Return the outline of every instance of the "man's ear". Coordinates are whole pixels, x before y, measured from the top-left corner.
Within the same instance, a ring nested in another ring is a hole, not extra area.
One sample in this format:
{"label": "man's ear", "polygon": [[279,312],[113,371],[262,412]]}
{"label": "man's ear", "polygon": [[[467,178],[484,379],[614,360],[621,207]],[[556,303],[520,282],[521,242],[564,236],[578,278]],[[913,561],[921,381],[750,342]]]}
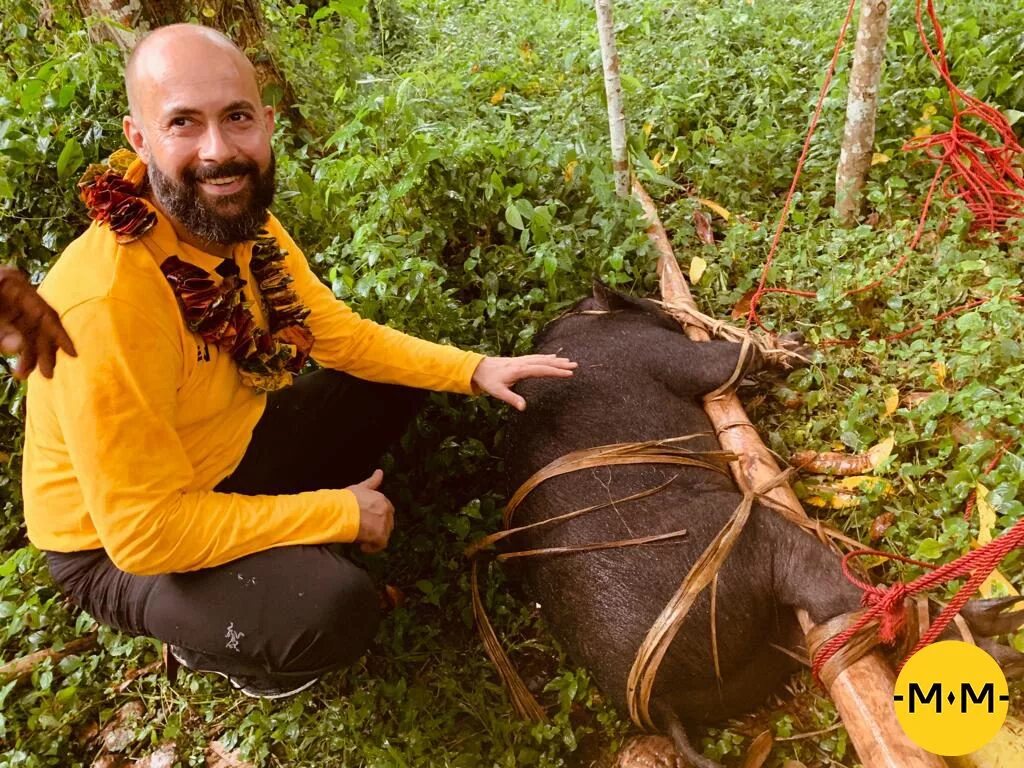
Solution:
{"label": "man's ear", "polygon": [[150,160],[148,147],[140,125],[133,119],[131,115],[126,115],[123,119],[123,131],[126,138],[136,153],[142,160],[148,164]]}
{"label": "man's ear", "polygon": [[267,133],[269,137],[273,136],[275,125],[275,110],[273,106],[265,105],[263,108],[264,112],[264,116]]}

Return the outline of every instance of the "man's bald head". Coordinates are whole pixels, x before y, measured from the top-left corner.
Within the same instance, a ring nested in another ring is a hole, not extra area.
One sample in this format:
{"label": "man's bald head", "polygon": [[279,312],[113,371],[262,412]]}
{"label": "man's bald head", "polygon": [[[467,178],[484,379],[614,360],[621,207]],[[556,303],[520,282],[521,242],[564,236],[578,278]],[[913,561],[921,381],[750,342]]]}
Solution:
{"label": "man's bald head", "polygon": [[200,25],[183,23],[161,27],[145,35],[136,45],[129,56],[125,69],[125,83],[130,113],[137,121],[142,117],[139,110],[144,100],[143,96],[153,80],[158,80],[166,76],[167,72],[181,66],[182,62],[199,63],[213,70],[226,65],[236,69],[240,75],[249,75],[254,90],[258,95],[258,89],[255,69],[248,59],[232,40],[218,30]]}
{"label": "man's bald head", "polygon": [[219,31],[196,25],[180,24],[160,28],[140,41],[126,65],[126,83],[131,113],[123,119],[124,134],[146,166],[153,202],[175,223],[180,236],[193,237],[201,245],[227,245],[251,238],[265,220],[274,192],[274,165],[271,144],[274,122],[273,108],[262,105],[254,67],[237,47]]}

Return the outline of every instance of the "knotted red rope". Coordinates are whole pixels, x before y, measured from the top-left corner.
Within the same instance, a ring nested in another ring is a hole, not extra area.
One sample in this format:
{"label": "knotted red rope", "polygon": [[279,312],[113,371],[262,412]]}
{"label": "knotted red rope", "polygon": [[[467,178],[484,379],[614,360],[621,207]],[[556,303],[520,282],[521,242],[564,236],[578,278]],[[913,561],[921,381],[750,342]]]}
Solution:
{"label": "knotted red rope", "polygon": [[[843,559],[842,567],[847,578],[864,591],[864,605],[868,608],[855,623],[823,644],[813,659],[812,670],[817,677],[826,662],[856,634],[874,620],[879,622],[879,639],[888,645],[894,642],[904,621],[904,599],[956,578],[967,576],[967,581],[918,641],[907,658],[936,640],[1007,554],[1024,545],[1024,521],[1020,521],[1004,534],[990,543],[951,562],[938,567],[898,555],[868,549],[858,550],[847,554]],[[890,586],[876,586],[862,582],[850,573],[849,561],[860,556],[876,556],[916,565],[934,570],[908,584],[900,582]]]}
{"label": "knotted red rope", "polygon": [[[903,147],[907,150],[920,150],[938,163],[932,187],[946,166],[951,170],[941,187],[948,196],[961,199],[974,216],[974,227],[995,230],[1003,227],[1010,218],[1021,216],[1021,205],[1024,201],[1024,176],[1013,166],[1013,161],[1024,153],[1009,123],[1001,112],[960,89],[951,79],[946,53],[943,32],[935,12],[933,0],[927,0],[927,12],[936,42],[933,50],[925,32],[922,16],[922,0],[916,0],[916,18],[919,36],[927,54],[947,86],[952,114],[952,124],[949,131],[931,136],[910,139]],[[964,127],[963,119],[973,116],[994,130],[1002,142],[1001,146],[992,146],[980,136]],[[922,218],[926,216],[931,195],[926,198]]]}
{"label": "knotted red rope", "polygon": [[[937,163],[909,249],[885,275],[869,284],[845,291],[844,296],[859,294],[873,289],[901,270],[920,242],[933,197],[937,188],[952,199],[960,199],[974,216],[973,227],[994,230],[1002,229],[1011,218],[1024,214],[1024,176],[1013,164],[1024,152],[1006,118],[999,111],[961,90],[950,77],[943,32],[934,8],[934,0],[927,0],[927,12],[935,39],[935,48],[929,42],[924,23],[922,0],[916,0],[916,26],[926,53],[948,88],[953,121],[948,132],[908,140],[903,150],[920,150]],[[785,199],[758,285],[750,299],[747,322],[765,328],[756,312],[762,297],[771,292],[813,299],[817,292],[766,286],[767,279],[809,150],[852,16],[856,0],[851,0],[822,87],[791,185]],[[993,129],[1003,143],[995,148],[978,134],[964,128],[964,118],[976,118]],[[937,316],[936,320],[943,319],[989,300],[985,298]],[[924,323],[910,331],[890,336],[886,340],[897,340],[921,329]],[[831,340],[832,345],[850,343],[843,340]],[[940,185],[940,180],[948,168],[949,173]]]}

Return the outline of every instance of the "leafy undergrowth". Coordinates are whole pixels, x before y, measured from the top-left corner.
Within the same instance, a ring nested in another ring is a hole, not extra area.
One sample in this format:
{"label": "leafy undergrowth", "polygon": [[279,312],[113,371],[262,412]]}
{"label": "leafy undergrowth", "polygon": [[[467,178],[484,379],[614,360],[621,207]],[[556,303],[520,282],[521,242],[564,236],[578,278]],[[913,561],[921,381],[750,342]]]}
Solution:
{"label": "leafy undergrowth", "polygon": [[[491,353],[523,353],[541,325],[585,291],[593,275],[638,294],[653,291],[652,259],[635,205],[616,200],[611,190],[600,62],[591,4],[582,0],[438,0],[428,3],[381,1],[371,19],[351,0],[296,4],[270,0],[266,6],[273,48],[302,102],[304,134],[283,124],[277,136],[280,177],[278,212],[326,280],[361,313],[414,333]],[[1003,531],[1022,516],[1024,364],[1020,242],[978,236],[955,207],[937,202],[921,246],[900,272],[873,291],[851,298],[842,292],[881,277],[906,251],[932,168],[899,148],[907,137],[948,127],[949,111],[904,4],[894,9],[865,223],[851,231],[836,228],[829,215],[844,105],[846,64],[832,91],[770,282],[817,292],[815,299],[767,297],[762,312],[767,325],[803,331],[810,340],[856,339],[856,346],[829,346],[814,365],[747,396],[750,414],[773,450],[866,450],[891,436],[896,447],[874,474],[883,478],[822,517],[861,541],[930,562],[943,563],[969,550],[982,522]],[[273,705],[237,698],[220,679],[186,674],[174,689],[156,672],[122,685],[128,674],[157,660],[157,644],[99,629],[99,650],[40,665],[25,684],[0,686],[0,766],[85,766],[97,752],[88,730],[129,700],[141,699],[149,713],[125,750],[136,756],[174,739],[183,764],[202,764],[205,743],[214,738],[264,766],[589,765],[622,741],[629,727],[604,701],[587,674],[564,658],[512,581],[496,571],[485,593],[494,623],[552,714],[550,724],[530,726],[516,720],[473,632],[463,551],[465,543],[498,527],[504,492],[501,410],[494,403],[436,395],[386,467],[401,520],[388,553],[365,561],[377,580],[398,586],[406,601],[389,615],[368,658],[291,701]],[[656,198],[684,266],[697,256],[707,265],[694,289],[707,312],[726,318],[755,284],[843,11],[809,0],[619,1],[616,10],[634,166]],[[0,253],[40,276],[86,221],[72,189],[80,168],[121,146],[119,57],[111,47],[91,46],[73,3],[1,0]],[[0,447],[9,457],[0,473],[0,657],[8,660],[97,631],[96,625],[57,595],[40,554],[25,541],[19,491],[22,391],[3,378]],[[955,79],[1017,121],[1024,109],[1024,11],[1012,0],[967,0],[942,10]],[[706,754],[734,763],[756,729],[769,727],[781,738],[824,730],[824,734],[778,742],[769,763],[856,764],[831,703],[802,676],[783,697],[746,721],[701,732]],[[733,214],[713,219],[715,245],[700,243],[694,222],[701,197]],[[914,577],[916,568],[877,563],[870,574],[879,581]],[[936,325],[929,318],[980,296],[989,302]],[[980,482],[987,492],[971,520],[963,519],[964,503]],[[1023,582],[1017,553],[1001,569],[1014,586]],[[925,329],[899,342],[878,341],[921,321]],[[1003,443],[1009,448],[993,472],[984,471]]]}

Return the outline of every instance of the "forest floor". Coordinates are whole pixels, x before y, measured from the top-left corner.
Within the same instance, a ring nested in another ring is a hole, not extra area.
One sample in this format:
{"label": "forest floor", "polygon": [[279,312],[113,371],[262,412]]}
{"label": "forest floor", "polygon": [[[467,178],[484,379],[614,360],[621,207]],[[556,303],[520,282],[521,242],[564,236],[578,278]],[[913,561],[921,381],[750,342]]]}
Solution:
{"label": "forest floor", "polygon": [[[657,289],[639,206],[613,196],[594,7],[583,0],[380,0],[376,21],[354,0],[329,0],[307,6],[267,0],[268,41],[297,94],[305,126],[283,120],[276,137],[280,189],[276,211],[324,278],[357,312],[413,333],[490,353],[524,353],[537,330],[587,291],[592,277],[640,295]],[[37,666],[23,681],[0,682],[0,768],[89,767],[108,748],[133,760],[173,741],[181,765],[204,765],[212,743],[258,766],[589,766],[621,744],[631,727],[553,641],[515,583],[496,569],[484,593],[495,626],[552,717],[535,726],[517,720],[473,630],[465,544],[498,528],[504,498],[503,409],[492,402],[436,395],[386,466],[400,520],[388,552],[361,560],[379,582],[394,585],[405,599],[385,618],[373,649],[360,663],[290,700],[277,703],[241,699],[218,677],[184,673],[173,688],[158,669],[159,644],[103,629],[60,597],[24,531],[19,488],[24,390],[6,376],[0,383],[0,447],[9,457],[0,474],[0,663],[95,636],[95,647]],[[831,216],[849,57],[841,64],[768,282],[814,292],[813,298],[768,295],[760,310],[768,327],[802,331],[812,343],[839,338],[855,343],[824,348],[813,364],[743,396],[769,447],[785,457],[806,450],[864,453],[891,437],[892,452],[863,482],[838,494],[830,478],[803,477],[795,487],[817,516],[867,544],[934,564],[952,560],[1024,516],[1024,362],[1020,240],[977,232],[957,205],[937,199],[918,250],[907,252],[934,166],[901,148],[908,138],[946,130],[950,117],[947,96],[921,47],[908,3],[894,8],[863,224],[841,230]],[[756,284],[845,8],[815,0],[618,0],[616,14],[633,166],[656,200],[704,312],[725,319],[738,315]],[[86,222],[73,188],[81,168],[120,147],[120,56],[112,46],[92,46],[71,0],[48,3],[0,0],[0,253],[41,275]],[[940,8],[956,82],[1024,125],[1024,8],[1015,0],[963,0]],[[779,739],[767,764],[857,765],[832,704],[804,674],[751,717],[695,732],[707,756],[736,765],[752,737],[766,727]],[[95,731],[128,703],[143,713],[103,746]],[[917,567],[873,561],[868,575],[877,582],[914,578]],[[1024,587],[1021,557],[1004,560],[1005,589]],[[982,297],[986,303],[937,323],[936,315]],[[879,287],[854,297],[844,292],[882,278]],[[884,277],[907,254],[906,266]]]}

